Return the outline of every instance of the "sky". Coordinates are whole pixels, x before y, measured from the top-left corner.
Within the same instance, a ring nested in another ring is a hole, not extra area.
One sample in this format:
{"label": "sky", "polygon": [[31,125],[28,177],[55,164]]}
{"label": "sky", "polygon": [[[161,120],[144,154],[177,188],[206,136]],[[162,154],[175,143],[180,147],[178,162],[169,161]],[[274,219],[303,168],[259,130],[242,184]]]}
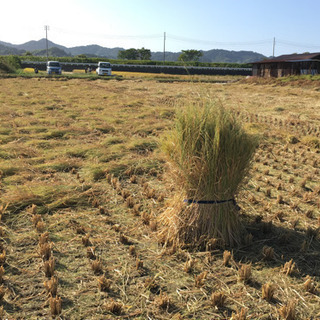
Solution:
{"label": "sky", "polygon": [[320,52],[319,22],[320,0],[175,0],[57,0],[53,1],[45,0],[2,0],[0,24],[0,41],[19,44],[32,40],[39,40],[45,37],[45,26],[49,26],[48,39],[53,42],[68,47],[93,44],[97,44],[108,48],[121,47],[126,49],[144,47],[153,51],[163,51],[165,46],[166,51],[178,52],[182,50],[194,49],[199,50],[222,49],[238,51],[245,50],[257,52],[271,57],[274,49],[275,56],[283,54],[311,52]]}

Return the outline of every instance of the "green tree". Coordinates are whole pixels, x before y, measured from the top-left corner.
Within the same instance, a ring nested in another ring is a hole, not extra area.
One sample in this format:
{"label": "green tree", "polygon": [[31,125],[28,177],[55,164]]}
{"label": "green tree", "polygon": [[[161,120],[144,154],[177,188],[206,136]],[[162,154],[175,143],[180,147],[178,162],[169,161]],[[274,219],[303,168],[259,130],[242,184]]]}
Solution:
{"label": "green tree", "polygon": [[76,56],[76,58],[87,59],[87,56],[84,54],[80,54]]}
{"label": "green tree", "polygon": [[118,55],[118,59],[137,60],[151,60],[151,52],[149,49],[145,49],[144,47],[140,49],[135,49],[133,48],[119,51]]}
{"label": "green tree", "polygon": [[146,49],[143,47],[140,49],[138,49],[139,56],[140,60],[151,60],[151,51],[150,49]]}
{"label": "green tree", "polygon": [[17,71],[17,69],[21,68],[21,61],[19,57],[18,56],[10,55],[8,56],[0,56],[0,73],[2,72],[9,73],[13,73]]}
{"label": "green tree", "polygon": [[80,55],[76,55],[75,58],[76,59],[80,62],[85,63],[91,62],[90,61],[90,59],[84,54],[78,54]]}
{"label": "green tree", "polygon": [[119,51],[118,56],[119,59],[136,60],[138,60],[139,56],[139,53],[137,49],[131,48],[132,49],[123,50]]}
{"label": "green tree", "polygon": [[203,54],[202,52],[198,50],[193,50],[194,49],[190,50],[182,50],[182,52],[178,58],[179,61],[198,61]]}

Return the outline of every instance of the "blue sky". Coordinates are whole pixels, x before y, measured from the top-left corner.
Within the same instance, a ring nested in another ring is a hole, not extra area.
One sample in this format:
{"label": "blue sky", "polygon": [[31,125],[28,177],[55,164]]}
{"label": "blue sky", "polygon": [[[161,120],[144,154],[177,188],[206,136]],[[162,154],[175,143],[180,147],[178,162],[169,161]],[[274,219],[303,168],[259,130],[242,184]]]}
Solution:
{"label": "blue sky", "polygon": [[320,0],[277,0],[134,0],[57,0],[53,1],[45,0],[3,0],[0,24],[0,40],[11,43],[18,44],[31,40],[38,40],[45,37],[44,25],[49,25],[48,37],[51,41],[69,47],[81,45],[96,44],[108,47],[139,48],[143,47],[156,51],[163,51],[164,37],[166,31],[166,51],[172,51],[176,52],[187,49],[210,50],[210,49],[251,50],[268,56],[272,55],[273,40],[275,36],[275,55],[298,52],[320,52],[319,24]]}

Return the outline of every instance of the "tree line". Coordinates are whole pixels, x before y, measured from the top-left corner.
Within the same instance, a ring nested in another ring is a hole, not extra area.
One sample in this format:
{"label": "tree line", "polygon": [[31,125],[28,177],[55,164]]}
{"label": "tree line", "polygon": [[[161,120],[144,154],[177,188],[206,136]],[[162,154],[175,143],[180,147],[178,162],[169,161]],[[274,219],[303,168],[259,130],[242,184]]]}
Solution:
{"label": "tree line", "polygon": [[118,54],[118,59],[135,60],[151,60],[151,50],[149,49],[145,49],[144,47],[140,49],[135,49],[133,48],[125,50],[120,50]]}
{"label": "tree line", "polygon": [[[149,49],[145,49],[144,47],[140,49],[131,48],[126,50],[123,50],[119,51],[118,55],[118,59],[133,60],[151,60],[151,50]],[[200,57],[204,54],[201,51],[197,50],[182,50],[182,52],[179,56],[178,61],[190,62],[191,61],[199,61]]]}

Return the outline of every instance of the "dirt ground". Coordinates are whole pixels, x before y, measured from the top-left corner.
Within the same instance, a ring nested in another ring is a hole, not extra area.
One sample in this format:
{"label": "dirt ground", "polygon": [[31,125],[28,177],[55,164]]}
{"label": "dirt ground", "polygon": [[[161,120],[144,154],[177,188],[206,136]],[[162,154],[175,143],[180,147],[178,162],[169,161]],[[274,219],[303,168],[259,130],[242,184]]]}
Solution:
{"label": "dirt ground", "polygon": [[[320,187],[319,183],[320,153],[320,83],[307,81],[290,83],[247,79],[226,83],[166,82],[138,77],[126,80],[96,80],[52,78],[22,78],[0,79],[0,210],[1,216],[0,281],[1,318],[16,319],[47,319],[53,317],[64,319],[320,319],[320,314],[320,248],[319,237],[320,215]],[[248,181],[237,197],[241,218],[248,232],[246,243],[237,248],[210,247],[202,251],[191,251],[181,248],[163,248],[157,239],[157,217],[163,212],[179,189],[169,172],[167,163],[159,146],[165,132],[173,126],[176,109],[203,98],[209,98],[233,110],[250,133],[259,135],[260,141]]]}

